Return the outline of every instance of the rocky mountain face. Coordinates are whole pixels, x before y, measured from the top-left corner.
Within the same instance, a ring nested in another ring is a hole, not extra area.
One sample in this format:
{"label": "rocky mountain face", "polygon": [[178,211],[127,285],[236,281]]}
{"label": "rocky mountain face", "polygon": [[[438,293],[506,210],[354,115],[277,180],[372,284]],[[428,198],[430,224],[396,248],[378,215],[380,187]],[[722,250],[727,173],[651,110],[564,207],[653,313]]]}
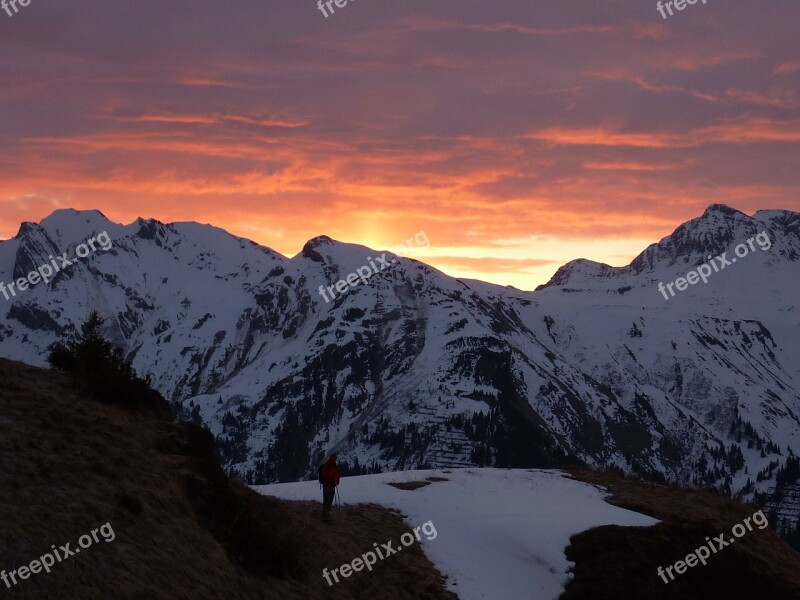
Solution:
{"label": "rocky mountain face", "polygon": [[[721,204],[713,206],[643,252],[626,267],[612,267],[581,259],[568,263],[535,292],[452,278],[416,260],[318,236],[293,259],[210,226],[139,219],[127,226],[111,223],[99,212],[58,211],[38,224],[25,222],[13,239],[0,243],[0,280],[8,285],[64,255],[71,261],[49,279],[0,300],[0,355],[42,366],[53,342],[74,336],[92,309],[107,318],[107,336],[125,349],[139,374],[147,375],[182,416],[204,422],[216,434],[227,470],[252,483],[287,481],[313,474],[321,456],[335,448],[351,472],[468,465],[551,466],[567,462],[618,467],[651,478],[717,485],[760,501],[795,521],[796,452],[800,446],[800,213],[761,210],[751,217]],[[78,246],[105,231],[111,244],[75,259]]]}

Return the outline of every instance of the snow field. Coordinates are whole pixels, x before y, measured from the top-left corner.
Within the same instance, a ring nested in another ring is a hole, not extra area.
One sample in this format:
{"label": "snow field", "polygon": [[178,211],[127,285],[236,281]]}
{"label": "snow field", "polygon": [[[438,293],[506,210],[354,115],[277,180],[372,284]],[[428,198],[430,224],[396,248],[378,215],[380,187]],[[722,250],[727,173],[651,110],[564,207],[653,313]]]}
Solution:
{"label": "snow field", "polygon": [[[655,519],[610,505],[604,501],[605,494],[594,486],[570,479],[559,471],[486,469],[408,471],[342,478],[340,496],[345,504],[376,503],[402,511],[410,528],[431,520],[438,534],[432,541],[423,536],[420,542],[426,555],[448,579],[448,588],[464,600],[494,599],[545,600],[558,598],[569,578],[568,569],[571,565],[564,553],[572,535],[601,525],[650,526],[658,523]],[[255,486],[258,493],[288,500],[322,500],[317,481]],[[449,481],[437,482],[412,491],[400,490],[387,484],[391,482],[423,481],[430,477],[444,477]]]}

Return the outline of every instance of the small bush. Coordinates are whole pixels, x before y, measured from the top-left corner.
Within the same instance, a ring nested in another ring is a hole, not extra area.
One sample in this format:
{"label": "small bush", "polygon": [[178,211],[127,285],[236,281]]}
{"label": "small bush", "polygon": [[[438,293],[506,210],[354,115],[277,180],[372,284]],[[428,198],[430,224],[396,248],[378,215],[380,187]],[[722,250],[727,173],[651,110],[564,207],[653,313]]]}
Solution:
{"label": "small bush", "polygon": [[82,334],[79,339],[66,344],[60,343],[54,346],[48,358],[49,364],[54,368],[71,374],[82,384],[91,395],[105,402],[144,407],[165,416],[171,415],[167,401],[157,392],[151,388],[149,376],[146,380],[138,377],[130,364],[125,361],[122,350],[103,338],[100,331],[104,321],[97,312],[92,312],[82,329]]}

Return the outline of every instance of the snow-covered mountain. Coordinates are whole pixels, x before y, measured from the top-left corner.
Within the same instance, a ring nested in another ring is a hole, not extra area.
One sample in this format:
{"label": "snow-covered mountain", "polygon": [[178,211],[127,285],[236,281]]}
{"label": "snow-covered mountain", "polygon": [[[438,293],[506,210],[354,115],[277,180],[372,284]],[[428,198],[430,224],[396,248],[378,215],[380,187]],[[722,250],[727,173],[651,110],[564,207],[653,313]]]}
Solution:
{"label": "snow-covered mountain", "polygon": [[[318,291],[375,262],[382,252],[317,236],[293,259],[208,225],[140,220],[122,227],[97,212],[58,211],[38,224],[24,222],[14,239],[0,243],[0,282],[14,281],[104,231],[113,243],[109,250],[97,249],[53,277],[0,302],[0,355],[43,366],[51,344],[76,333],[92,308],[109,318],[107,336],[125,348],[139,374],[152,374],[154,385],[186,415],[205,422],[218,437],[227,468],[253,483],[294,480],[312,472],[323,453],[335,449],[355,472],[476,465],[531,467],[578,461],[693,483],[713,483],[751,494],[771,490],[781,474],[779,496],[791,481],[781,469],[800,445],[800,214],[787,211],[760,211],[751,217],[723,205],[711,205],[702,216],[684,224],[622,269],[578,259],[562,267],[549,283],[532,292],[450,277],[420,262],[386,253],[390,265],[327,303]],[[707,262],[716,268],[707,278],[671,296],[658,290]],[[750,239],[747,255],[737,257],[734,248]]]}

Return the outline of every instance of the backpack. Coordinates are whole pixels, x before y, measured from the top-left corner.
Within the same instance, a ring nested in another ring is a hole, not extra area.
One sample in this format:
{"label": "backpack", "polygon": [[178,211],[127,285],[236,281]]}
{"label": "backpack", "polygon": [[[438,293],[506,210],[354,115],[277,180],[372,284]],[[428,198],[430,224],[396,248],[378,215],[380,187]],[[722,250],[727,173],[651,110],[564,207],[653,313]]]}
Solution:
{"label": "backpack", "polygon": [[325,468],[328,464],[322,464],[318,469],[318,479],[320,484],[325,484],[324,475],[325,471],[326,472]]}

